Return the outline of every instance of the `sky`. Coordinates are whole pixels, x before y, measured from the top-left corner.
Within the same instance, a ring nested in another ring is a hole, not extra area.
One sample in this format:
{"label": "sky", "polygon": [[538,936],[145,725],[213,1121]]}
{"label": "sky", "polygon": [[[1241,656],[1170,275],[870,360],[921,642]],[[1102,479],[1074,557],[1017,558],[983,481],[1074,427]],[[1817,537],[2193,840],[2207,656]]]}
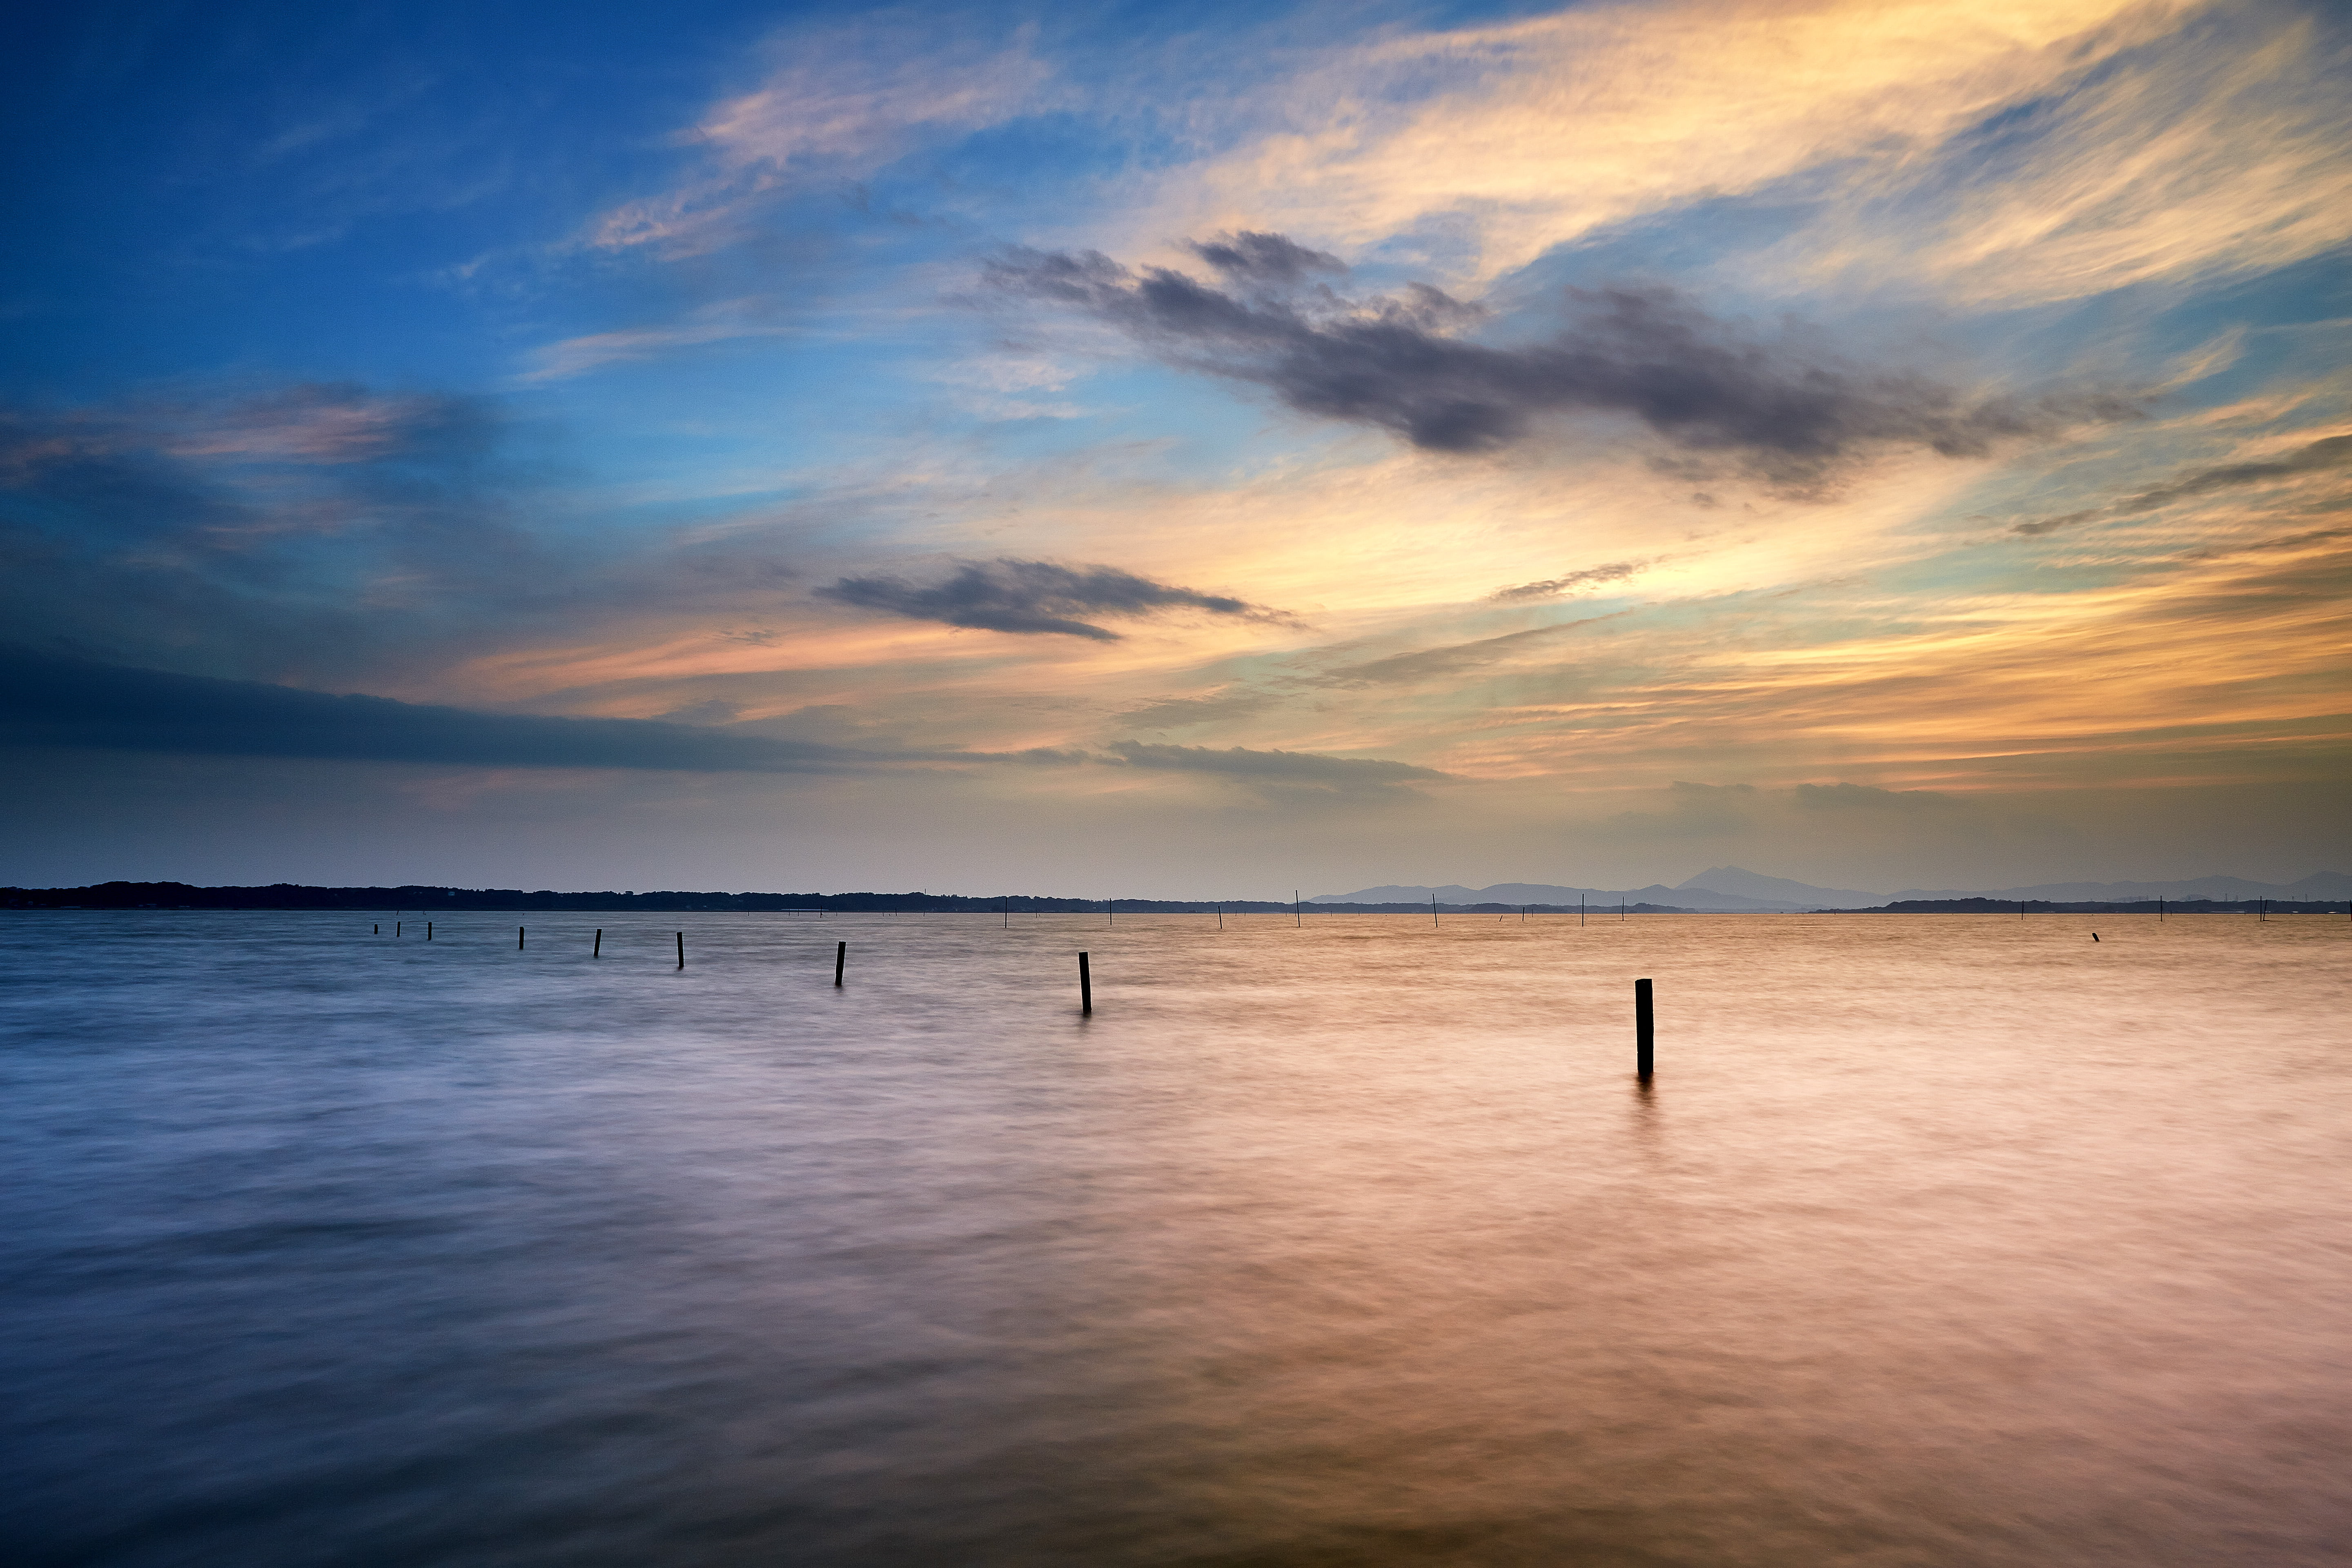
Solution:
{"label": "sky", "polygon": [[0,773],[10,806],[0,881],[36,887],[106,879],[1278,898],[1386,884],[1638,886],[1727,864],[1839,888],[1888,889],[2351,870],[2352,12],[2314,0],[1116,5],[88,4],[28,16],[0,68],[11,233],[0,268]]}

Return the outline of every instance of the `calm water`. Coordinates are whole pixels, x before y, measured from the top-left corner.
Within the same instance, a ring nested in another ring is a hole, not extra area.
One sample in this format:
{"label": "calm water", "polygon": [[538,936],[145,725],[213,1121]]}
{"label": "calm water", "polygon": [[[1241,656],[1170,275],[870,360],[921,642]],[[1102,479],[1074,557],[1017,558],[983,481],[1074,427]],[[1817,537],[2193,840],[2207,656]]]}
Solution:
{"label": "calm water", "polygon": [[[1077,919],[538,916],[440,920],[434,943],[371,937],[366,915],[0,913],[0,1416],[8,1452],[0,1530],[22,1564],[730,1565],[2322,1564],[2352,1555],[2352,922],[2312,917],[1643,917],[1628,922],[1390,917]],[[1657,979],[1661,1070],[1647,1092],[1631,1079],[1630,981]],[[1093,952],[1097,1012],[1076,1016],[1074,953]]]}

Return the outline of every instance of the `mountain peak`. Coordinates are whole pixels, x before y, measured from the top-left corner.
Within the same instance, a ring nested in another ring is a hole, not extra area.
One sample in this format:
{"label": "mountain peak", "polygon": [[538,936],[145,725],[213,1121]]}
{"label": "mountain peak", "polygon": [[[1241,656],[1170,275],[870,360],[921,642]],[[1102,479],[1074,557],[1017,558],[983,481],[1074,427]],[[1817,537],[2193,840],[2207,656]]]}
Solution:
{"label": "mountain peak", "polygon": [[1885,896],[1883,892],[1849,889],[1824,888],[1782,878],[1763,875],[1741,868],[1727,866],[1707,869],[1677,885],[1677,890],[1698,889],[1749,898],[1770,900],[1796,900],[1814,902],[1848,905],[1882,900]]}

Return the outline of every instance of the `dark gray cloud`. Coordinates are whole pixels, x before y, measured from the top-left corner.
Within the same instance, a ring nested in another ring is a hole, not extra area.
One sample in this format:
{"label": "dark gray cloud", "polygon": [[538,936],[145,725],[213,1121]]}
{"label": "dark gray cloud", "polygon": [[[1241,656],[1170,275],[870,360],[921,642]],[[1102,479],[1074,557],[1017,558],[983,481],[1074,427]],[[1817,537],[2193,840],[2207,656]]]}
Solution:
{"label": "dark gray cloud", "polygon": [[1238,747],[1223,749],[1129,742],[1116,743],[1110,750],[1129,765],[1141,768],[1216,773],[1261,783],[1305,784],[1341,790],[1387,789],[1418,781],[1444,781],[1453,776],[1435,770],[1391,761],[1369,759],[1347,759],[1284,751],[1259,751]]}
{"label": "dark gray cloud", "polygon": [[122,656],[258,674],[290,662],[357,665],[403,629],[452,637],[578,580],[579,565],[541,547],[520,518],[528,480],[498,455],[503,427],[487,406],[469,399],[417,395],[378,397],[351,387],[300,386],[261,396],[93,410],[0,410],[0,617],[20,639],[61,639]]}
{"label": "dark gray cloud", "polygon": [[1617,562],[1567,574],[1558,578],[1507,587],[1490,595],[1490,599],[1500,602],[1512,602],[1552,597],[1579,589],[1630,579],[1652,563],[1646,562]]}
{"label": "dark gray cloud", "polygon": [[1250,251],[1228,239],[1193,248],[1250,287],[1235,294],[1163,267],[1134,271],[1101,254],[1017,251],[990,266],[987,280],[1000,291],[1082,312],[1118,326],[1177,364],[1266,387],[1300,412],[1389,429],[1428,449],[1468,453],[1497,449],[1527,438],[1539,415],[1584,412],[1632,415],[1682,448],[1728,453],[1782,484],[1814,483],[1836,460],[1870,447],[1924,447],[1951,457],[1980,456],[2000,438],[2041,434],[2073,419],[2121,417],[2133,410],[2122,398],[1974,399],[1923,375],[1854,370],[1789,339],[1761,342],[1664,287],[1570,290],[1570,324],[1547,342],[1496,348],[1459,335],[1486,312],[1420,283],[1393,295],[1345,299],[1323,285],[1303,289],[1281,236],[1255,235]]}
{"label": "dark gray cloud", "polygon": [[2195,497],[2297,478],[2306,474],[2352,468],[2352,434],[2317,439],[2281,458],[2270,460],[2214,466],[2192,471],[2111,504],[2016,525],[2010,531],[2018,536],[2040,536],[2086,522],[2124,518]]}
{"label": "dark gray cloud", "polygon": [[1196,609],[1214,615],[1254,619],[1285,618],[1243,600],[1158,583],[1109,566],[1068,567],[1043,562],[1003,558],[991,562],[962,562],[946,581],[924,586],[896,576],[846,577],[814,593],[835,602],[952,626],[1021,634],[1057,634],[1106,641],[1119,640],[1120,635],[1078,616],[1145,616],[1173,609]]}
{"label": "dark gray cloud", "polygon": [[0,644],[0,745],[261,758],[301,758],[484,767],[658,770],[704,773],[836,773],[923,766],[984,763],[1058,768],[1094,764],[1215,773],[1254,782],[1345,791],[1380,790],[1449,775],[1405,763],[1282,752],[1120,743],[1108,755],[1041,748],[1012,752],[842,747],[757,731],[751,726],[711,727],[658,720],[596,719],[496,713],[132,668]]}
{"label": "dark gray cloud", "polygon": [[1218,235],[1206,241],[1186,242],[1186,247],[1235,284],[1288,286],[1301,283],[1316,273],[1344,275],[1349,269],[1336,256],[1307,248],[1278,234],[1245,230]]}
{"label": "dark gray cloud", "polygon": [[361,683],[395,659],[414,670],[418,656],[451,662],[553,626],[577,636],[583,618],[650,607],[707,610],[752,625],[796,583],[768,532],[681,542],[669,532],[579,528],[569,480],[488,403],[478,399],[312,384],[79,410],[0,407],[0,625],[17,641],[114,659],[232,676]]}
{"label": "dark gray cloud", "polygon": [[941,760],[955,753],[884,757],[827,746],[665,721],[500,714],[116,666],[16,647],[0,647],[0,740],[11,744],[258,757],[301,757],[507,767],[616,768],[793,773],[835,772],[880,761]]}

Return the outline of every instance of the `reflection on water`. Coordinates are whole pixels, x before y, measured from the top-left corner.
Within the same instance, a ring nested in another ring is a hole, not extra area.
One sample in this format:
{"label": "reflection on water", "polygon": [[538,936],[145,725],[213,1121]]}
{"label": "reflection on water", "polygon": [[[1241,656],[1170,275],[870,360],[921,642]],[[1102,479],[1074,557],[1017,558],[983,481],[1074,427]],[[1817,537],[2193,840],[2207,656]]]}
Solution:
{"label": "reflection on water", "polygon": [[[12,1472],[0,1519],[21,1563],[107,1564],[2320,1564],[2352,1545],[2347,1013],[2352,926],[2340,918],[1667,917],[1422,924],[1402,918],[1029,917],[566,916],[437,918],[434,943],[368,935],[372,916],[0,914],[6,1144],[0,1176],[0,1391]],[[1633,1082],[1631,979],[1657,978],[1659,1077]],[[1097,1012],[1078,1017],[1075,953],[1093,953]]]}

